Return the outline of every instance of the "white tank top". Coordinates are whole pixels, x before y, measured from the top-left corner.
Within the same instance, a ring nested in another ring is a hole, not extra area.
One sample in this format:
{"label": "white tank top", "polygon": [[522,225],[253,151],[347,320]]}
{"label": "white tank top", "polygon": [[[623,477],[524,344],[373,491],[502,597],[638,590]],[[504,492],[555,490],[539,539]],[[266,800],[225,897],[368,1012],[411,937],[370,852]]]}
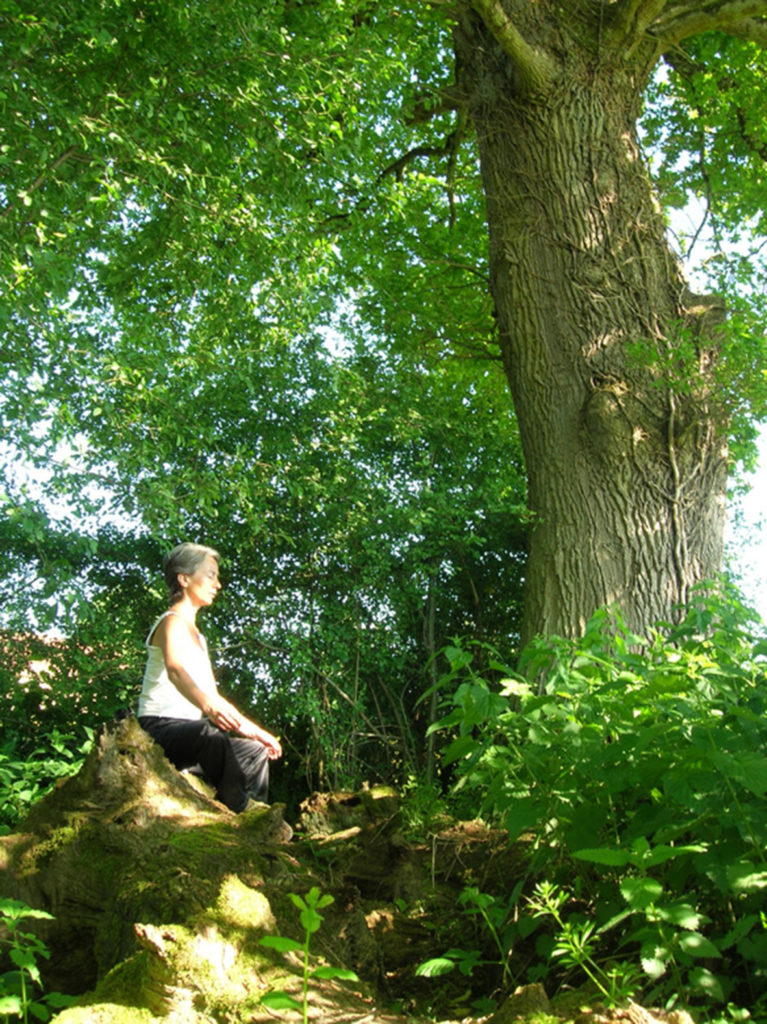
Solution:
{"label": "white tank top", "polygon": [[[152,626],[146,639],[147,659],[138,706],[138,716],[148,715],[193,720],[203,718],[202,711],[179,691],[167,674],[163,653],[160,647],[150,644],[151,639],[160,622],[169,615],[176,614],[171,609],[159,617]],[[206,693],[213,694],[217,691],[204,637],[197,633],[202,647],[194,646],[194,656],[191,662],[184,666],[198,687]]]}

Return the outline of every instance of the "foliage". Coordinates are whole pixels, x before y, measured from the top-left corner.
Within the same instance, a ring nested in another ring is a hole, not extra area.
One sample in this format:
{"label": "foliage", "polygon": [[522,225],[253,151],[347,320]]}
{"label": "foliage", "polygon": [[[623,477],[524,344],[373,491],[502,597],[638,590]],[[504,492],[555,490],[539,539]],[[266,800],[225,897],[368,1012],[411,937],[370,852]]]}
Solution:
{"label": "foliage", "polygon": [[[182,478],[189,448],[174,446],[179,430],[193,443],[202,429],[211,440],[210,508],[149,488],[142,497],[145,516],[165,523],[166,542],[104,527],[95,533],[91,550],[82,549],[19,498],[5,525],[10,550],[19,556],[6,566],[6,592],[18,595],[22,572],[28,606],[18,608],[8,642],[14,653],[5,664],[8,691],[18,694],[6,724],[29,744],[28,727],[34,724],[81,721],[94,728],[120,707],[134,705],[143,667],[142,639],[164,603],[159,568],[164,548],[181,536],[201,536],[222,548],[225,589],[204,622],[223,689],[288,738],[288,762],[301,787],[355,785],[367,777],[398,779],[422,767],[427,714],[414,719],[411,708],[430,678],[423,664],[452,631],[469,628],[497,642],[514,632],[521,601],[521,580],[507,568],[522,562],[525,530],[521,460],[515,424],[505,408],[502,382],[495,371],[476,381],[453,373],[424,374],[404,364],[396,371],[385,358],[367,354],[332,358],[323,350],[297,346],[280,357],[297,377],[289,393],[281,376],[270,376],[263,361],[243,362],[243,374],[253,381],[252,396],[219,408],[215,399],[227,380],[214,371],[198,388],[204,411],[170,435],[162,475]],[[45,602],[79,594],[64,622],[68,639],[47,642],[20,632],[32,609],[44,621]],[[34,678],[19,691],[14,682],[32,659],[48,661],[50,694],[41,694]],[[146,407],[156,446],[164,437],[163,410]],[[138,437],[131,459],[152,463],[152,450]],[[195,384],[176,375],[171,386],[183,391]],[[473,395],[481,399],[483,411],[466,409]],[[251,406],[261,413],[257,428],[247,416]],[[488,465],[494,465],[491,484],[484,481]],[[433,635],[424,628],[431,611]]]}
{"label": "foliage", "polygon": [[[455,418],[471,384],[446,373],[424,380],[421,374],[368,355],[329,362],[318,352],[304,394],[292,397],[292,434],[269,428],[270,416],[257,434],[258,460],[244,465],[246,481],[238,492],[252,507],[222,504],[215,527],[227,535],[233,569],[213,618],[220,624],[224,667],[245,703],[256,697],[258,714],[286,717],[284,733],[295,738],[296,752],[308,751],[308,785],[349,785],[366,777],[388,777],[387,764],[401,776],[421,767],[424,722],[414,721],[409,711],[429,680],[423,665],[450,630],[466,622],[497,637],[513,630],[520,601],[519,580],[507,571],[508,561],[522,559],[524,513],[518,499],[522,482],[512,458],[517,445],[513,423],[504,417],[497,376],[486,379],[482,391],[487,415]],[[496,485],[486,486],[480,452],[497,465]],[[271,387],[258,404],[265,415],[278,397]],[[431,608],[437,636],[430,639],[426,626]]]}
{"label": "foliage", "polygon": [[[714,31],[689,41],[683,52],[668,53],[649,87],[647,104],[642,123],[660,199],[667,210],[688,210],[690,229],[677,235],[676,243],[706,285],[727,301],[728,315],[714,371],[717,382],[717,397],[731,418],[730,431],[733,457],[754,468],[757,421],[763,420],[767,406],[766,379],[763,371],[765,347],[764,259],[765,213],[765,123],[762,115],[765,85],[765,51],[752,41]],[[677,217],[674,222],[678,232],[684,219]]]}
{"label": "foliage", "polygon": [[480,891],[476,885],[466,886],[459,897],[458,904],[466,918],[479,917],[483,921],[492,939],[497,955],[496,960],[484,960],[479,950],[451,949],[439,957],[428,960],[418,966],[416,975],[429,977],[440,976],[451,971],[457,966],[461,974],[470,975],[476,967],[494,963],[501,967],[504,985],[510,983],[513,978],[509,958],[512,948],[512,938],[516,933],[512,918],[522,887],[519,883],[514,888],[510,896],[505,899]]}
{"label": "foliage", "polygon": [[[192,491],[196,507],[214,498],[210,436],[186,458],[173,487],[161,483],[164,457],[183,445],[185,397],[198,412],[210,412],[195,390],[210,372],[227,378],[226,394],[236,403],[246,432],[253,423],[252,390],[262,372],[273,368],[289,397],[294,359],[279,352],[295,341],[311,354],[321,328],[327,328],[346,292],[370,295],[371,250],[354,229],[369,220],[370,195],[378,193],[392,236],[401,234],[403,180],[385,173],[409,140],[430,143],[455,116],[406,126],[398,112],[415,105],[429,79],[442,79],[438,55],[447,28],[440,17],[420,26],[416,15],[389,4],[368,18],[352,5],[307,7],[277,4],[257,12],[242,4],[150,5],[135,17],[119,3],[83,3],[75,20],[55,5],[42,14],[34,3],[13,3],[4,11],[3,52],[13,55],[0,88],[9,135],[3,154],[4,229],[14,244],[3,252],[3,274],[15,292],[4,320],[9,371],[3,433],[31,457],[54,466],[82,507],[95,492],[70,484],[114,483],[116,503],[131,512],[148,485],[164,493],[167,503]],[[469,294],[474,261],[444,260],[444,247],[435,237],[433,258],[441,284]],[[407,280],[424,277],[424,260],[402,262],[402,248],[387,266],[387,288],[402,298]],[[416,176],[413,185],[418,219],[429,237],[438,183]],[[153,448],[154,458],[135,464],[136,480],[126,480],[124,453],[138,440]],[[478,200],[461,210],[461,238],[482,239],[482,221],[472,216]],[[471,300],[455,315],[474,332]],[[395,132],[385,148],[377,142],[383,123]],[[417,83],[400,74],[405,65],[424,71]],[[145,417],[148,407],[168,438],[160,438]],[[401,316],[407,322],[419,297],[410,296]],[[342,261],[339,247],[349,236],[357,239]],[[351,280],[336,282],[344,263]],[[487,298],[479,303],[489,324]],[[107,433],[109,456],[100,452]]]}
{"label": "foliage", "polygon": [[587,968],[615,999],[641,970],[644,997],[654,1002],[723,1000],[749,1006],[767,998],[763,975],[767,946],[761,917],[767,869],[763,852],[767,835],[764,795],[767,790],[767,646],[749,626],[750,616],[731,589],[710,587],[695,594],[680,625],[656,630],[647,638],[627,635],[616,615],[600,611],[578,641],[542,637],[528,646],[521,659],[522,673],[508,672],[498,660],[490,664],[492,682],[474,668],[471,650],[456,646],[446,650],[451,664],[443,685],[457,686],[447,703],[451,709],[436,727],[453,734],[443,758],[456,774],[456,799],[467,799],[529,846],[529,882],[549,885],[533,897],[532,912],[556,918],[557,935],[538,934],[536,949],[554,956],[565,967]]}
{"label": "foliage", "polygon": [[12,970],[0,975],[0,1015],[5,1022],[18,1019],[27,1024],[31,1014],[35,1019],[45,1021],[51,1017],[51,1010],[60,1009],[71,1004],[74,998],[58,993],[48,993],[35,998],[33,994],[33,988],[42,986],[38,964],[39,958],[48,958],[49,952],[46,946],[34,933],[21,930],[20,924],[27,919],[51,920],[52,916],[44,911],[34,909],[19,901],[3,898],[0,902],[0,919],[9,936],[2,941],[9,946],[8,956],[14,966]]}
{"label": "foliage", "polygon": [[[475,288],[475,253],[444,259],[450,236],[471,249],[483,237],[477,199],[461,206],[453,228],[433,214],[443,186],[435,176],[382,174],[408,139],[431,140],[438,125],[399,126],[389,152],[378,147],[366,181],[359,180],[362,130],[391,119],[393,97],[412,107],[427,77],[408,85],[376,45],[384,28],[420,67],[445,29],[435,21],[433,36],[410,32],[413,16],[356,18],[352,9],[233,11],[197,5],[183,13],[153,4],[122,32],[120,5],[83,4],[75,23],[58,10],[17,4],[2,45],[19,59],[4,88],[14,99],[3,228],[25,236],[4,265],[15,289],[4,342],[10,373],[3,399],[8,469],[1,524],[12,555],[1,583],[8,628],[57,626],[89,649],[81,686],[60,686],[97,715],[134,702],[141,671],[140,641],[163,599],[157,571],[164,548],[187,537],[214,543],[227,557],[227,590],[207,623],[225,690],[290,738],[286,763],[304,787],[355,785],[392,767],[397,777],[421,767],[427,717],[412,723],[409,709],[426,684],[422,664],[453,629],[475,628],[496,638],[516,629],[522,580],[506,566],[524,560],[524,489],[520,448],[499,368],[486,359],[447,366],[443,348],[493,331],[489,301]],[[387,356],[393,311],[381,320],[381,290],[398,294],[396,316],[419,345],[407,358]],[[373,227],[368,199],[380,191],[389,242],[382,255],[361,239],[357,227]],[[403,195],[410,195],[433,257],[414,259],[415,225],[401,233]],[[386,97],[357,78],[360,63],[389,77]],[[331,293],[329,278],[343,263],[351,281]],[[51,498],[77,518],[74,528],[51,511]],[[37,473],[30,478],[14,468],[19,450]],[[439,634],[427,640],[424,623],[431,605]],[[462,297],[450,306],[455,332],[445,318],[444,292]],[[35,159],[42,171],[34,189],[26,181]],[[88,206],[85,230],[73,194]],[[40,108],[52,131],[40,138]],[[51,135],[63,137],[59,162]],[[423,300],[424,275],[435,285]],[[470,158],[461,172],[477,177]]]}
{"label": "foliage", "polygon": [[358,980],[356,974],[349,969],[326,966],[319,966],[310,970],[309,948],[311,937],[321,926],[323,919],[320,911],[333,903],[335,899],[330,895],[321,893],[317,887],[312,887],[304,897],[294,893],[289,894],[290,899],[300,912],[300,921],[304,931],[304,941],[300,942],[284,936],[265,935],[260,941],[260,945],[285,953],[296,952],[301,953],[303,970],[302,979],[302,997],[300,1003],[284,991],[275,991],[268,993],[261,999],[261,1003],[269,1009],[295,1009],[301,1011],[304,1024],[308,1021],[308,998],[310,982],[314,980]]}
{"label": "foliage", "polygon": [[[711,219],[711,229],[716,241],[721,243],[723,232],[733,232],[733,241],[749,241],[765,233],[763,198],[765,175],[763,152],[766,139],[763,113],[765,98],[765,52],[756,42],[713,31],[691,40],[683,52],[665,54],[663,67],[650,86],[648,107],[643,120],[649,145],[654,149],[656,174],[663,202],[668,206],[685,207],[691,192],[698,196]],[[714,253],[714,264],[722,264],[723,252]]]}
{"label": "foliage", "polygon": [[[69,637],[56,671],[57,704],[43,700],[46,721],[73,718],[89,728],[135,698],[141,671],[140,641],[162,600],[157,571],[163,549],[180,538],[207,540],[228,556],[228,590],[208,621],[224,688],[288,738],[284,788],[356,785],[365,777],[406,778],[430,763],[430,707],[415,704],[432,679],[424,666],[450,635],[468,633],[498,647],[514,646],[519,626],[528,520],[521,448],[500,361],[497,313],[490,299],[485,205],[478,159],[452,47],[451,5],[352,2],[143,4],[82,0],[75,15],[62,2],[7,1],[1,5],[0,115],[5,131],[0,154],[0,332],[3,492],[0,497],[0,539],[8,556],[0,583],[4,621],[18,650],[31,633],[56,625]],[[751,43],[710,33],[691,42],[689,66],[679,62],[653,84],[644,124],[649,144],[668,156],[655,175],[669,204],[706,179],[733,226],[764,208],[760,134],[761,56]],[[764,380],[744,264],[724,282],[743,304],[729,334],[727,369],[718,380],[746,452]],[[25,750],[40,719],[38,693],[19,697],[7,726]],[[739,110],[749,113],[734,163],[728,161]]]}
{"label": "foliage", "polygon": [[423,837],[440,828],[448,819],[448,803],[441,785],[435,781],[431,781],[423,774],[409,776],[399,788],[401,798],[399,812],[402,822],[403,832],[410,837]]}
{"label": "foliage", "polygon": [[50,735],[38,736],[37,745],[21,757],[12,741],[0,749],[0,834],[10,831],[22,820],[31,807],[55,785],[58,780],[76,774],[82,765],[92,740],[89,729],[85,741],[71,735],[62,735],[54,728]]}
{"label": "foliage", "polygon": [[551,957],[570,967],[576,967],[583,971],[605,999],[608,1005],[612,1007],[630,1000],[637,988],[639,971],[631,965],[621,964],[605,969],[594,959],[597,943],[595,926],[591,922],[563,920],[560,911],[569,896],[556,886],[544,881],[538,884],[529,900],[529,909],[534,917],[552,917],[559,928],[551,952]]}
{"label": "foliage", "polygon": [[[499,461],[511,415],[485,377],[501,375],[497,314],[490,299],[484,189],[451,34],[458,16],[451,5],[349,2],[247,4],[227,2],[127,5],[116,0],[83,0],[74,16],[63,3],[8,0],[0,7],[4,59],[0,73],[0,116],[6,129],[0,155],[0,254],[3,387],[0,414],[8,481],[4,513],[23,534],[40,528],[38,492],[14,466],[20,453],[45,501],[75,511],[86,543],[106,520],[131,539],[197,536],[246,553],[244,577],[266,565],[276,575],[287,569],[286,606],[301,583],[301,596],[321,577],[300,608],[305,633],[328,611],[325,572],[350,518],[350,533],[407,545],[411,523],[425,540],[411,570],[421,591],[460,559],[473,568],[483,535],[482,570],[510,555],[514,572],[490,572],[477,603],[494,590],[515,630],[524,535],[519,526],[525,499],[518,443]],[[348,614],[329,671],[299,637],[269,637],[272,662],[285,661],[302,645],[305,710],[316,716],[334,703],[332,691],[341,652],[351,660],[369,619]],[[403,470],[393,455],[373,468],[421,498],[420,523],[410,504],[401,516],[390,493],[382,523],[360,513],[382,505],[380,490],[365,488],[372,445],[385,449],[390,398],[410,444]],[[668,102],[656,91],[646,126],[651,143],[668,148],[667,172],[697,150],[695,101]],[[692,42],[697,71],[750,82],[738,105],[759,111],[758,61],[752,44],[712,47],[712,34]],[[756,143],[739,151],[733,177],[713,179],[720,196],[741,194],[741,221],[763,206],[757,128]],[[370,730],[370,714],[344,728],[336,716],[309,735],[319,763],[341,748],[356,751]],[[62,587],[59,570],[38,574],[34,555],[18,561],[11,579],[31,577],[51,601],[87,603],[80,575]],[[729,392],[742,404],[759,379],[759,353],[741,325]],[[482,442],[496,423],[499,448],[450,459],[451,426],[469,437],[479,422]],[[459,536],[460,504],[479,487],[492,492],[485,521]],[[430,378],[444,377],[456,387],[453,404],[429,415]],[[734,128],[726,94],[709,86],[698,105]],[[356,356],[347,402],[345,372],[322,358],[340,349]],[[383,407],[357,407],[359,377],[371,380]],[[389,721],[377,733],[394,734],[412,762],[417,739]],[[424,597],[401,585],[411,628]],[[454,509],[436,551],[430,546],[434,522]],[[464,572],[461,614],[471,608],[475,578]],[[367,685],[399,669],[376,658]],[[496,501],[498,481],[506,481],[503,510]],[[345,679],[341,702],[357,693]]]}

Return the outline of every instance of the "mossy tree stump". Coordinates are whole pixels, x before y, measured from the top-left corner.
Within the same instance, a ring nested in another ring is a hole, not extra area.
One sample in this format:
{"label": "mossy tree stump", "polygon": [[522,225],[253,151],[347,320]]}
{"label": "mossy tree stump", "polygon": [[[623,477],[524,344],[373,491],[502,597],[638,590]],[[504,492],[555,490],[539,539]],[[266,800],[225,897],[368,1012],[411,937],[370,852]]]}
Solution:
{"label": "mossy tree stump", "polygon": [[[0,839],[0,893],[54,914],[53,922],[35,922],[36,930],[52,952],[50,961],[42,964],[46,988],[82,996],[82,1004],[59,1015],[60,1021],[182,1019],[186,1022],[218,1020],[273,1020],[258,1004],[264,992],[275,987],[297,994],[300,986],[299,960],[260,947],[257,940],[269,932],[303,937],[288,892],[325,886],[326,880],[304,866],[281,840],[281,807],[263,807],[237,816],[198,790],[170,765],[159,748],[132,719],[104,729],[79,775],[65,781],[35,806],[17,833]],[[372,1012],[372,989],[326,982],[312,991],[314,1000],[325,1000],[324,1020],[356,1019]],[[336,965],[343,966],[349,943],[337,938],[331,945]],[[328,928],[338,937],[344,928]]]}
{"label": "mossy tree stump", "polygon": [[[403,835],[396,794],[382,787],[368,787],[357,793],[315,794],[303,803],[297,842],[281,843],[282,808],[264,806],[237,816],[191,784],[132,719],[105,728],[78,776],[65,780],[36,805],[16,833],[0,838],[0,896],[15,898],[54,915],[53,921],[34,921],[32,925],[51,951],[50,961],[42,964],[46,989],[77,995],[77,1003],[57,1016],[55,1024],[127,1024],[156,1021],[182,1024],[238,1024],[301,1019],[295,1011],[270,1012],[260,1003],[265,992],[277,989],[301,997],[302,963],[296,953],[281,953],[258,944],[266,933],[300,940],[304,937],[290,893],[305,894],[313,885],[334,897],[321,928],[311,939],[312,960],[354,969],[362,981],[312,981],[309,1003],[309,1019],[328,1023],[404,1024],[405,1018],[381,1008],[397,999],[408,1005],[412,1024],[419,1003],[451,1005],[450,986],[459,1002],[466,999],[467,979],[416,978],[416,966],[452,946],[481,941],[466,917],[456,913],[459,894],[467,883],[493,893],[509,892],[525,868],[523,850],[478,822],[442,822],[417,841]],[[490,983],[484,994],[496,996],[500,1006],[492,1022],[550,1019],[541,986],[509,994]],[[573,1020],[552,1010],[551,1021]]]}

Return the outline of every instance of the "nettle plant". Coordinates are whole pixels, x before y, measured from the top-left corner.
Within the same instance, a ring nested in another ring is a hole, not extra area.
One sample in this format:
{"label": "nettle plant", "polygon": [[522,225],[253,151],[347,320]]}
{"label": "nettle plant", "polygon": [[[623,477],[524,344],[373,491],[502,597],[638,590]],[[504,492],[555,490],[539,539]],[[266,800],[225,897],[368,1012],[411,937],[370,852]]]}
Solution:
{"label": "nettle plant", "polygon": [[45,994],[35,991],[42,988],[39,962],[41,958],[47,959],[50,955],[47,946],[32,932],[25,930],[24,922],[31,920],[52,920],[52,915],[44,911],[32,908],[20,901],[5,898],[0,900],[0,923],[4,934],[0,945],[6,948],[10,969],[0,974],[0,1018],[3,1022],[18,1021],[27,1024],[31,1017],[39,1021],[47,1021],[54,1011],[71,1005],[73,997],[55,992]]}
{"label": "nettle plant", "polygon": [[680,625],[660,628],[647,637],[630,636],[616,615],[600,610],[580,640],[541,638],[526,647],[517,673],[482,651],[489,670],[477,671],[471,644],[446,649],[450,669],[437,685],[450,695],[436,728],[453,734],[442,761],[455,766],[457,798],[465,792],[483,816],[503,824],[512,839],[525,835],[529,840],[527,914],[539,922],[538,951],[571,972],[597,962],[604,965],[596,982],[608,999],[620,1001],[641,992],[642,998],[670,1006],[677,1001],[735,1007],[767,1002],[767,938],[762,911],[767,890],[767,642],[752,631],[753,619],[732,590],[720,585],[715,597],[701,587]]}

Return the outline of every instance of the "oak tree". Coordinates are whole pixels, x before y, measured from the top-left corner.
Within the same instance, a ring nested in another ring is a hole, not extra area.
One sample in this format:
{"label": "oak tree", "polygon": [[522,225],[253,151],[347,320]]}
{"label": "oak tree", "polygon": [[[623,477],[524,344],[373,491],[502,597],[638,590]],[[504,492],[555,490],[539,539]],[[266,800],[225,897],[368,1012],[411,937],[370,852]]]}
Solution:
{"label": "oak tree", "polygon": [[[508,379],[524,448],[533,525],[526,574],[525,633],[577,632],[596,605],[616,603],[634,629],[669,615],[693,584],[721,567],[729,429],[754,365],[728,340],[721,297],[695,296],[683,279],[657,198],[673,203],[690,189],[704,195],[720,232],[757,215],[764,205],[763,45],[767,39],[767,0],[537,0],[466,0],[415,4],[281,0],[266,4],[88,1],[73,14],[63,3],[6,2],[3,6],[3,120],[9,131],[1,152],[3,247],[7,436],[43,458],[60,438],[86,437],[79,468],[138,501],[124,471],[134,464],[136,434],[155,439],[126,396],[155,393],[168,373],[230,368],[235,382],[239,352],[330,330],[411,353],[428,370],[446,356],[501,364]],[[656,90],[656,121],[644,121],[661,165],[656,189],[638,129],[648,88]],[[195,414],[190,406],[169,410],[160,436],[168,443],[178,418]],[[162,489],[162,460],[139,473],[141,486]]]}

